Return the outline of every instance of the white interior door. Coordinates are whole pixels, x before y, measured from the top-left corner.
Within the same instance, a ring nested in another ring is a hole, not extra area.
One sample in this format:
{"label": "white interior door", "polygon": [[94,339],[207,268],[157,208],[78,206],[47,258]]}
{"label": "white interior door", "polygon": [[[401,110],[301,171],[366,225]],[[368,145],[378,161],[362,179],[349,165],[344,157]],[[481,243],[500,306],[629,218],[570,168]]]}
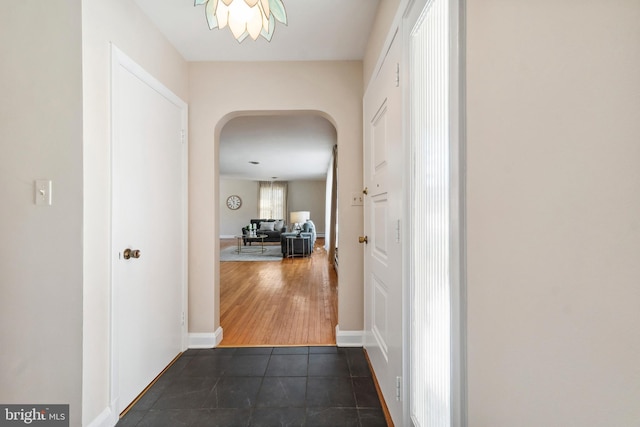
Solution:
{"label": "white interior door", "polygon": [[[113,341],[112,378],[112,403],[118,413],[127,407],[135,398],[183,349],[185,332],[184,312],[186,281],[186,235],[185,230],[186,196],[186,177],[184,132],[186,121],[186,105],[114,47],[112,83],[112,183],[112,289],[113,293],[112,322]],[[125,249],[139,250],[139,259],[135,252],[126,260]]]}
{"label": "white interior door", "polygon": [[402,264],[401,224],[403,200],[403,176],[402,99],[399,84],[399,65],[401,57],[401,45],[398,37],[392,43],[379,73],[367,90],[364,99],[364,182],[368,192],[364,205],[365,233],[368,239],[364,254],[365,300],[365,345],[390,413],[396,425],[402,425],[402,405],[401,400],[403,357]]}

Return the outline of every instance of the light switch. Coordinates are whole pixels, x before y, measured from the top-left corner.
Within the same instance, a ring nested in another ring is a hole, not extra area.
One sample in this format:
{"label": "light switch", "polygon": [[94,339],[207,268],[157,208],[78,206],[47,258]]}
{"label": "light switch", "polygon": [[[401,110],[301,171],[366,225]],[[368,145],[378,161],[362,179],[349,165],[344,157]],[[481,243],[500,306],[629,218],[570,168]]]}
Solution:
{"label": "light switch", "polygon": [[352,192],[351,197],[351,206],[363,206],[364,202],[362,193],[360,192]]}
{"label": "light switch", "polygon": [[34,199],[36,205],[52,205],[52,180],[36,180],[34,183]]}

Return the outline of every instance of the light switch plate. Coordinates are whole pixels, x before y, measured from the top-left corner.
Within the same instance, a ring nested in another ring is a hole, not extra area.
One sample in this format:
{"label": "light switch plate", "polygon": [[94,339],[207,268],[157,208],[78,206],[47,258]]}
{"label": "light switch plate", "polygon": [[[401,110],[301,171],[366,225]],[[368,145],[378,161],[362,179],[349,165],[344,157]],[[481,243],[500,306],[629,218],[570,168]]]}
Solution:
{"label": "light switch plate", "polygon": [[36,180],[34,183],[34,199],[36,205],[44,205],[48,206],[52,205],[52,180]]}
{"label": "light switch plate", "polygon": [[351,199],[351,206],[363,206],[364,201],[362,192],[352,192]]}

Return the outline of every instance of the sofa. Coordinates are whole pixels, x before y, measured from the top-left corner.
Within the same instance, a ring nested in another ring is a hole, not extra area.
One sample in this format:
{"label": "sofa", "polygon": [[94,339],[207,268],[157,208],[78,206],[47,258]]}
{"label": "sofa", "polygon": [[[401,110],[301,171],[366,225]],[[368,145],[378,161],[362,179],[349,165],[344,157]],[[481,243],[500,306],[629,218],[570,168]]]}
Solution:
{"label": "sofa", "polygon": [[[303,236],[308,236],[308,239],[295,239],[291,242],[293,245],[291,253],[293,255],[312,255],[317,235],[314,223],[310,220],[308,220],[302,225],[300,235]],[[283,257],[287,257],[287,236],[296,236],[297,232],[283,232],[281,235],[281,250]]]}
{"label": "sofa", "polygon": [[[286,231],[286,225],[284,220],[268,219],[250,219],[250,225],[255,224],[256,234],[263,234],[268,236],[264,238],[264,242],[281,242],[281,234]],[[249,236],[249,230],[248,226],[242,227],[243,242],[245,246],[255,242],[260,242],[261,239]]]}

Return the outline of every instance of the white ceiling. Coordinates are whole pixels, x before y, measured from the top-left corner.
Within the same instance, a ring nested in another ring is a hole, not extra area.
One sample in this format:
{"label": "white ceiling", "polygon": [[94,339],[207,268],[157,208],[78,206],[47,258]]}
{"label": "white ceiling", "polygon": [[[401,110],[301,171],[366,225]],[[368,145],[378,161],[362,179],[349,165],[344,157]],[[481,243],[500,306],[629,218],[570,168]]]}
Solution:
{"label": "white ceiling", "polygon": [[[284,181],[303,180],[324,180],[328,169],[333,145],[337,142],[336,129],[326,118],[315,115],[288,116],[252,116],[235,118],[228,122],[222,130],[220,142],[220,176],[229,179],[272,180]],[[252,161],[258,161],[259,165],[251,164]]]}
{"label": "white ceiling", "polygon": [[204,6],[194,6],[194,0],[134,0],[142,10],[177,49],[187,61],[285,61],[330,60],[359,60],[363,58],[366,44],[375,16],[379,0],[283,0],[287,14],[288,22],[287,26],[277,22],[272,41],[268,42],[261,37],[254,41],[249,37],[241,43],[236,42],[228,28],[209,30],[205,16]]}
{"label": "white ceiling", "polygon": [[[248,37],[241,44],[236,41],[228,28],[209,30],[203,6],[194,6],[194,0],[134,0],[143,11],[187,61],[301,61],[324,60],[362,60],[367,42],[380,0],[283,0],[289,21],[287,26],[278,22],[271,43],[260,37],[255,41]],[[258,116],[233,119],[223,128],[220,144],[220,175],[225,178],[269,180],[276,176],[278,180],[325,179],[332,147],[336,142],[335,129],[328,121],[316,116]],[[260,165],[249,165],[250,160],[260,161]]]}

